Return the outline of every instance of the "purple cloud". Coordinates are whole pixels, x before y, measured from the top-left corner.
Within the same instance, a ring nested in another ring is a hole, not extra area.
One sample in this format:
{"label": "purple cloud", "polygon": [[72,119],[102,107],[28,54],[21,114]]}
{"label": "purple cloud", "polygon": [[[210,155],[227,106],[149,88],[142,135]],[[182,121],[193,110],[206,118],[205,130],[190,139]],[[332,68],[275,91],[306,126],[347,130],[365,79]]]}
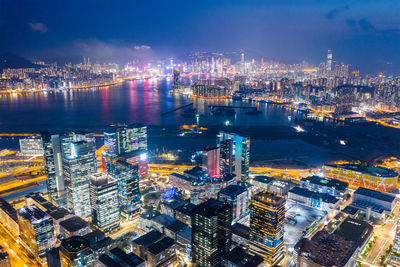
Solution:
{"label": "purple cloud", "polygon": [[27,24],[29,25],[29,26],[32,31],[37,31],[42,33],[46,33],[48,31],[48,27],[44,24],[39,22],[31,22]]}

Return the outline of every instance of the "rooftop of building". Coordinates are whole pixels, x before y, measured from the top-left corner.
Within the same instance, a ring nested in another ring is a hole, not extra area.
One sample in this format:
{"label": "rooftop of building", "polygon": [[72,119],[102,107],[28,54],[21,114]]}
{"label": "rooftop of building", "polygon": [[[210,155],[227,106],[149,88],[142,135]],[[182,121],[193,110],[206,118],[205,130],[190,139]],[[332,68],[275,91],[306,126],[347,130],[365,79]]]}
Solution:
{"label": "rooftop of building", "polygon": [[30,207],[23,207],[19,209],[18,210],[18,214],[27,220],[28,220],[34,224],[39,223],[46,220],[51,220],[51,218],[45,213],[41,210],[35,205],[31,205]]}
{"label": "rooftop of building", "polygon": [[104,132],[105,133],[111,134],[114,133],[117,129],[134,128],[144,128],[148,127],[143,124],[137,123],[133,124],[112,124],[107,126]]}
{"label": "rooftop of building", "polygon": [[374,176],[383,177],[398,177],[398,173],[390,169],[378,166],[367,166],[359,164],[324,164],[327,166],[341,168],[350,170],[360,172]]}
{"label": "rooftop of building", "polygon": [[185,205],[188,202],[184,200],[179,198],[174,198],[172,199],[168,199],[164,201],[161,202],[161,204],[171,209],[175,210],[180,207]]}
{"label": "rooftop of building", "polygon": [[103,254],[99,256],[99,261],[101,264],[101,266],[110,267],[123,267],[124,265],[119,264],[119,263],[106,254]]}
{"label": "rooftop of building", "polygon": [[133,240],[132,242],[139,245],[147,247],[148,246],[159,240],[163,235],[161,232],[154,230],[151,231]]}
{"label": "rooftop of building", "polygon": [[176,221],[167,226],[166,228],[171,231],[175,233],[176,233],[182,230],[187,227],[188,227],[187,224],[184,223],[178,220],[176,220]]}
{"label": "rooftop of building", "polygon": [[201,168],[202,167],[196,166],[191,169],[184,171],[184,175],[193,177],[197,179],[205,179],[209,178],[208,173]]}
{"label": "rooftop of building", "polygon": [[336,179],[332,179],[313,175],[315,176],[311,176],[304,178],[301,179],[301,182],[307,182],[313,184],[319,185],[320,186],[324,186],[332,188],[334,188],[339,191],[345,191],[348,187],[349,184],[346,182],[341,181]]}
{"label": "rooftop of building", "polygon": [[101,172],[99,172],[92,174],[90,177],[90,181],[91,185],[96,186],[101,186],[108,185],[117,184],[117,180],[113,178],[109,175],[105,173]]}
{"label": "rooftop of building", "polygon": [[209,145],[205,147],[203,151],[206,152],[211,151],[219,148],[215,146],[209,146]]}
{"label": "rooftop of building", "polygon": [[192,203],[189,202],[187,203],[183,206],[180,207],[176,209],[176,211],[186,215],[189,216],[193,215],[192,214],[193,209],[197,206],[196,205]]}
{"label": "rooftop of building", "polygon": [[276,179],[268,176],[256,176],[252,179],[258,182],[268,184],[275,180]]}
{"label": "rooftop of building", "polygon": [[152,209],[150,209],[140,214],[140,217],[144,219],[148,219],[149,220],[161,214],[159,211]]}
{"label": "rooftop of building", "polygon": [[160,214],[152,219],[152,221],[157,223],[165,227],[169,226],[170,225],[176,221],[178,221],[175,218],[166,214]]}
{"label": "rooftop of building", "polygon": [[89,227],[89,223],[85,221],[85,220],[78,216],[73,216],[59,223],[60,227],[64,228],[66,230],[71,233],[75,232],[84,228]]}
{"label": "rooftop of building", "polygon": [[18,219],[17,212],[13,207],[12,205],[7,202],[7,201],[2,198],[0,198],[0,209],[1,209],[6,213],[16,222],[18,222]]}
{"label": "rooftop of building", "polygon": [[330,203],[335,204],[339,201],[339,199],[335,197],[325,193],[321,193],[313,191],[311,191],[305,188],[301,188],[296,186],[289,190],[289,192],[309,198],[320,199],[324,202],[326,203]]}
{"label": "rooftop of building", "polygon": [[311,240],[304,238],[299,241],[295,246],[295,250],[296,250],[299,256],[301,255],[305,257],[322,266],[345,266],[357,248],[356,242],[346,240],[341,236],[333,234],[330,234],[324,230],[317,232]]}
{"label": "rooftop of building", "polygon": [[127,266],[132,267],[137,266],[143,263],[144,261],[143,259],[133,253],[129,253],[129,254],[126,253],[121,249],[117,247],[109,251],[109,254],[111,258],[118,262],[123,266]]}
{"label": "rooftop of building", "polygon": [[164,238],[153,244],[148,247],[148,251],[154,255],[157,255],[162,252],[169,248],[175,244],[175,242],[172,238],[166,237],[164,237]]}
{"label": "rooftop of building", "polygon": [[258,201],[269,204],[278,205],[284,205],[285,201],[285,199],[274,193],[266,191],[262,191],[252,196],[253,200]]}
{"label": "rooftop of building", "polygon": [[378,191],[361,187],[360,187],[353,193],[356,194],[357,194],[365,196],[372,198],[375,198],[382,201],[387,202],[391,202],[391,203],[395,200],[395,196],[387,193],[385,193]]}
{"label": "rooftop of building", "polygon": [[343,212],[350,215],[354,215],[352,216],[356,215],[356,214],[359,210],[359,209],[353,206],[349,205],[345,207],[342,211]]}
{"label": "rooftop of building", "polygon": [[106,237],[104,233],[99,230],[95,230],[95,231],[89,233],[83,236],[89,243],[90,248],[94,251],[108,247],[112,244],[113,244],[114,240],[109,237]]}
{"label": "rooftop of building", "polygon": [[373,230],[373,226],[369,224],[366,222],[356,219],[348,217],[347,217],[333,233],[342,237],[346,240],[348,241],[352,241],[356,242],[359,246],[364,243],[365,240],[369,238]]}
{"label": "rooftop of building", "polygon": [[248,226],[238,223],[234,223],[231,228],[232,234],[234,234],[246,239],[249,239],[250,237],[250,228]]}
{"label": "rooftop of building", "polygon": [[247,191],[247,189],[246,188],[239,185],[230,185],[226,187],[219,191],[218,195],[221,194],[226,195],[232,198],[234,198]]}
{"label": "rooftop of building", "polygon": [[213,199],[210,199],[198,205],[192,210],[193,214],[199,214],[205,217],[210,218],[215,216],[219,216],[217,215],[222,212],[226,209],[227,205],[217,200]]}
{"label": "rooftop of building", "polygon": [[192,239],[192,229],[193,228],[187,227],[183,229],[177,233],[178,237],[185,239],[189,241],[193,240]]}
{"label": "rooftop of building", "polygon": [[224,259],[226,261],[228,261],[234,264],[234,266],[248,267],[252,267],[260,265],[264,260],[263,258],[257,255],[252,256],[247,253],[246,253],[244,249],[240,247],[235,247],[235,248],[225,254]]}
{"label": "rooftop of building", "polygon": [[70,214],[69,211],[63,208],[59,207],[58,207],[55,209],[50,211],[48,210],[47,212],[49,216],[56,220],[62,219]]}
{"label": "rooftop of building", "polygon": [[84,249],[89,247],[89,243],[86,239],[81,236],[73,236],[62,240],[61,242],[61,246],[71,253],[75,253],[83,250]]}

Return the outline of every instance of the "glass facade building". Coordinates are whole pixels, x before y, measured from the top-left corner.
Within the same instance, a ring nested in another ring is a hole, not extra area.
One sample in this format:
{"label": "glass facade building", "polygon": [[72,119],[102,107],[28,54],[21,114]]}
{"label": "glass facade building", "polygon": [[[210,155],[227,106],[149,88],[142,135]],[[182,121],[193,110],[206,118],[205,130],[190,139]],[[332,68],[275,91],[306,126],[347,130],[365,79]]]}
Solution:
{"label": "glass facade building", "polygon": [[67,200],[67,207],[75,214],[83,218],[91,216],[90,197],[89,191],[90,181],[90,175],[96,173],[97,169],[96,154],[96,149],[93,134],[86,134],[84,135],[74,135],[71,137],[64,138],[62,141],[63,166]]}
{"label": "glass facade building", "polygon": [[218,266],[221,264],[222,256],[229,250],[231,241],[231,235],[232,209],[231,205],[223,203],[214,199],[209,199],[209,200],[196,206],[192,211],[192,261],[195,266],[202,266],[207,267]]}
{"label": "glass facade building", "polygon": [[52,202],[56,203],[61,206],[66,206],[64,178],[62,164],[61,138],[60,135],[52,135],[47,132],[43,133],[42,132],[43,146],[45,167],[45,171],[48,177],[47,182],[47,190],[49,198]]}
{"label": "glass facade building", "polygon": [[123,157],[113,158],[110,163],[107,167],[107,173],[117,180],[118,186],[118,200],[122,218],[128,219],[139,211],[140,207],[139,175],[139,165],[129,162]]}
{"label": "glass facade building", "polygon": [[96,173],[91,176],[90,191],[90,195],[92,211],[92,224],[100,230],[106,232],[116,228],[119,224],[120,213],[119,209],[118,200],[118,188],[117,181],[110,176],[106,174],[102,173]]}
{"label": "glass facade building", "polygon": [[252,255],[258,255],[264,258],[264,260],[273,265],[279,262],[283,258],[284,254],[283,240],[285,215],[285,199],[273,193],[266,191],[257,193],[251,200],[250,209],[250,234],[249,253]]}
{"label": "glass facade building", "polygon": [[249,175],[250,149],[250,139],[247,137],[243,137],[237,134],[220,131],[217,137],[217,146],[220,147],[220,154],[221,152],[220,161],[221,175],[228,173],[232,173],[236,175],[237,179],[245,181],[248,179]]}

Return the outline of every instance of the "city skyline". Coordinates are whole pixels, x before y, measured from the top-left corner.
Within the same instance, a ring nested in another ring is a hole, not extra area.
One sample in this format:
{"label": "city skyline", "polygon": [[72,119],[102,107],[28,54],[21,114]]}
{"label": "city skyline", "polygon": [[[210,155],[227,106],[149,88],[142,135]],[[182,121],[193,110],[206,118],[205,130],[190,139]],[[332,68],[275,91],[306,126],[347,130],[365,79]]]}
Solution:
{"label": "city skyline", "polygon": [[[97,61],[123,61],[128,58],[137,58],[170,57],[179,58],[186,52],[202,50],[219,52],[244,50],[248,53],[269,60],[281,61],[290,64],[298,63],[304,60],[317,65],[328,48],[333,48],[336,62],[347,62],[363,72],[377,74],[382,71],[391,74],[399,74],[399,54],[398,44],[400,40],[398,25],[399,15],[395,12],[400,3],[393,1],[367,2],[363,1],[345,1],[340,3],[324,1],[301,1],[294,5],[289,1],[258,1],[250,3],[244,1],[216,2],[207,1],[186,3],[181,0],[167,3],[160,1],[149,3],[133,1],[134,2],[111,5],[105,1],[95,5],[72,2],[67,6],[60,3],[45,1],[37,5],[24,0],[25,9],[18,8],[18,4],[2,1],[1,6],[4,13],[0,22],[0,34],[8,37],[0,45],[1,51],[14,53],[35,60],[78,61],[84,56],[88,56]],[[74,19],[68,19],[69,14],[74,14]]]}

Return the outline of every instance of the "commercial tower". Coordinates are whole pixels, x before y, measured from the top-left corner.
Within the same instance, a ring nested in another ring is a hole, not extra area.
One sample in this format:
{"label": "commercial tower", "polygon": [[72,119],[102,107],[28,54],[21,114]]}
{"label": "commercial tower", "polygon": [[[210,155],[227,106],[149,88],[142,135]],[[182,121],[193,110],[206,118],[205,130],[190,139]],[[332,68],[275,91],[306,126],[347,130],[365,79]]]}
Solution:
{"label": "commercial tower", "polygon": [[96,155],[95,140],[92,134],[75,134],[71,137],[64,138],[62,142],[63,162],[64,175],[68,208],[76,215],[85,218],[91,215],[89,187],[90,183],[90,175],[96,173],[97,169]]}
{"label": "commercial tower", "polygon": [[112,126],[104,132],[104,144],[106,147],[108,153],[119,156],[139,151],[144,153],[147,152],[147,127],[143,125],[137,124],[131,125],[122,125]]}
{"label": "commercial tower", "polygon": [[203,150],[202,155],[202,163],[204,171],[206,171],[210,177],[219,178],[220,176],[220,148],[216,147],[207,147]]}
{"label": "commercial tower", "polygon": [[285,213],[285,199],[267,191],[263,191],[253,196],[250,206],[250,232],[249,253],[252,255],[258,255],[264,258],[264,260],[273,265],[279,262],[283,257],[284,248],[283,245],[283,241]]}
{"label": "commercial tower", "polygon": [[180,81],[180,70],[178,69],[174,69],[173,72],[173,81],[172,90],[175,91],[179,90],[181,86]]}
{"label": "commercial tower", "polygon": [[327,57],[326,68],[326,74],[329,75],[332,71],[332,60],[333,58],[332,49],[328,49]]}
{"label": "commercial tower", "polygon": [[220,168],[221,172],[220,175],[231,174],[235,174],[238,180],[246,181],[249,176],[250,147],[250,139],[247,137],[243,137],[237,134],[220,131],[219,135],[217,137],[217,145],[220,149]]}
{"label": "commercial tower", "polygon": [[45,167],[46,174],[48,175],[47,184],[47,190],[49,198],[51,201],[56,203],[61,206],[66,206],[64,178],[62,164],[61,138],[60,135],[52,135],[47,132],[42,133],[44,157]]}
{"label": "commercial tower", "polygon": [[135,214],[139,211],[140,207],[139,175],[139,166],[140,165],[128,162],[125,158],[121,157],[113,159],[113,160],[107,169],[108,174],[118,181],[118,199],[121,215],[124,219],[128,220]]}
{"label": "commercial tower", "polygon": [[141,182],[148,177],[147,152],[147,127],[140,124],[131,124],[133,125],[111,126],[108,130],[104,132],[104,140],[105,150],[103,154],[103,169],[108,169],[116,157],[124,157],[127,161],[138,164],[139,178]]}
{"label": "commercial tower", "polygon": [[209,199],[209,200],[196,206],[192,211],[192,261],[195,266],[210,267],[220,265],[223,254],[229,250],[230,246],[231,235],[232,209],[231,205],[223,203],[214,199]]}
{"label": "commercial tower", "polygon": [[119,224],[120,212],[118,202],[118,188],[117,181],[110,176],[104,173],[97,173],[91,175],[90,187],[90,196],[92,211],[92,224],[97,228],[102,231],[106,232],[116,228]]}
{"label": "commercial tower", "polygon": [[138,211],[140,202],[139,182],[143,182],[148,177],[147,160],[147,127],[139,124],[132,125],[126,125],[112,126],[104,133],[104,137],[105,150],[103,154],[103,167],[113,178],[117,180],[118,186],[118,199],[122,218],[128,219]]}

